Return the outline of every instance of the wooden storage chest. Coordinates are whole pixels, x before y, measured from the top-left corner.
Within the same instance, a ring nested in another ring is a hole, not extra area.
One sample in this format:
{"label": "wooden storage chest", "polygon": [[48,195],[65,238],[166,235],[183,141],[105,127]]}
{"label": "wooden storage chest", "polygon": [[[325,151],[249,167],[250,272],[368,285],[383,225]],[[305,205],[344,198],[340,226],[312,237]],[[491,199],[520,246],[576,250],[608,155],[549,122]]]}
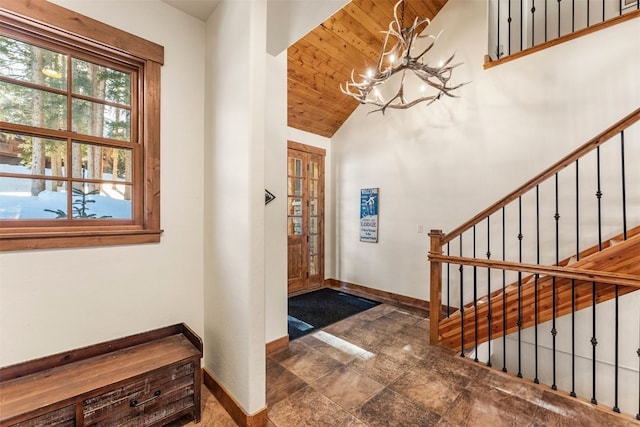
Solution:
{"label": "wooden storage chest", "polygon": [[0,369],[0,427],[51,426],[159,426],[189,414],[199,423],[201,415],[201,395],[202,374],[200,363],[202,355],[202,340],[184,324],[180,324],[7,367]]}

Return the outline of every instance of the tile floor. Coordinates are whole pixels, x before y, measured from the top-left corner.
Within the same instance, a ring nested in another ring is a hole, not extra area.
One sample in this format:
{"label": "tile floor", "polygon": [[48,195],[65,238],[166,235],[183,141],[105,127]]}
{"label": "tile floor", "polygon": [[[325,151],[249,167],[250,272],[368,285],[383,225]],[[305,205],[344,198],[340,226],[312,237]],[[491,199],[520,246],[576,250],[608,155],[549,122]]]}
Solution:
{"label": "tile floor", "polygon": [[[631,417],[620,417],[594,408],[589,404],[559,395],[539,386],[519,380],[459,357],[449,350],[428,344],[428,318],[388,304],[383,304],[291,342],[288,349],[267,358],[267,401],[270,427],[390,426],[639,426]],[[203,389],[204,408],[202,426],[235,426],[233,422],[207,390]]]}

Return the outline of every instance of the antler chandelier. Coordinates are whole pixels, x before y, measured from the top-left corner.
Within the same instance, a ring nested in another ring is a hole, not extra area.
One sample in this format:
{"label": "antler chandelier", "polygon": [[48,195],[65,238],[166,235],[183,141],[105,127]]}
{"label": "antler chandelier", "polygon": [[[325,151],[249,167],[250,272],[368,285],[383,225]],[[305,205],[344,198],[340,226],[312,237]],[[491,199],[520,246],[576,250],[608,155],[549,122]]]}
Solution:
{"label": "antler chandelier", "polygon": [[[429,19],[416,17],[411,26],[404,29],[404,0],[399,0],[394,7],[394,20],[390,22],[388,30],[382,32],[385,36],[376,68],[371,68],[364,74],[359,74],[360,82],[354,78],[355,69],[351,73],[351,81],[346,82],[345,88],[340,84],[341,91],[345,94],[353,97],[362,104],[369,104],[380,107],[372,112],[382,111],[383,115],[386,109],[407,109],[417,104],[425,102],[429,105],[438,100],[444,95],[451,97],[459,97],[452,92],[465,84],[449,85],[453,69],[461,64],[452,64],[455,53],[446,60],[435,66],[425,63],[423,56],[432,49],[442,32],[435,36],[421,34],[430,23]],[[423,82],[419,90],[421,94],[413,99],[406,99],[404,86],[407,70]],[[399,87],[390,98],[385,99],[381,89],[390,78],[401,72]],[[412,55],[412,49],[417,48],[416,41],[423,38],[430,39],[426,46],[416,55]],[[435,93],[425,94],[428,87],[435,89]],[[400,20],[398,16],[398,9],[401,5]]]}

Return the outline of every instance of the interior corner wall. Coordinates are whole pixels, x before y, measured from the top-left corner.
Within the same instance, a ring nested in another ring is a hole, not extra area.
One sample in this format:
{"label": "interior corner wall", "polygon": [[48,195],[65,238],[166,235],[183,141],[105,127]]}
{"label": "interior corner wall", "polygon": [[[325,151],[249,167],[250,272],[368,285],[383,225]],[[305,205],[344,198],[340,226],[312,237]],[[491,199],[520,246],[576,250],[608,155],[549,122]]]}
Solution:
{"label": "interior corner wall", "polygon": [[268,28],[267,41],[267,52],[273,55],[278,55],[287,49],[287,47],[293,44],[318,25],[349,2],[346,0],[305,0],[304,2],[298,1],[268,0],[267,23]]}
{"label": "interior corner wall", "polygon": [[[0,253],[0,367],[173,324],[184,322],[202,336],[204,330],[202,295],[203,290],[202,223],[202,209],[203,166],[199,161],[203,148],[204,24],[179,12],[158,0],[142,2],[131,0],[120,1],[116,8],[113,1],[55,0],[57,4],[164,46],[165,63],[161,71],[162,85],[161,114],[161,225],[164,230],[159,244],[5,252]],[[154,18],[148,19],[152,10]]]}
{"label": "interior corner wall", "polygon": [[288,127],[287,133],[289,141],[300,143],[325,150],[325,202],[324,211],[325,227],[324,232],[325,243],[324,241],[325,253],[324,279],[331,279],[336,278],[334,269],[336,254],[335,250],[336,246],[335,225],[334,192],[332,142],[330,138],[325,137],[293,128]]}
{"label": "interior corner wall", "polygon": [[[433,35],[444,29],[429,60],[445,59],[455,51],[455,62],[463,62],[453,73],[453,82],[470,82],[458,90],[460,98],[446,98],[429,106],[419,105],[407,110],[388,110],[385,115],[369,112],[372,108],[360,105],[332,138],[335,188],[336,279],[424,300],[429,300],[428,231],[432,229],[452,230],[637,108],[640,102],[640,19],[635,19],[486,70],[482,68],[487,38],[486,3],[481,1],[449,0],[426,31]],[[359,242],[359,189],[379,187],[379,243]],[[406,89],[418,89],[408,81]]]}
{"label": "interior corner wall", "polygon": [[267,77],[268,81],[267,94],[268,106],[266,110],[267,120],[267,135],[265,143],[265,189],[275,195],[275,199],[265,206],[265,338],[268,343],[287,336],[287,280],[287,174],[287,53],[285,51],[276,57],[267,54]]}
{"label": "interior corner wall", "polygon": [[[264,193],[265,186],[266,54],[266,0],[233,1],[222,0],[206,23],[206,88],[205,127],[206,142],[204,159],[206,166],[204,197],[205,201],[204,234],[205,278],[204,291],[205,319],[205,366],[249,416],[265,408],[265,216]],[[233,44],[228,38],[233,33]]]}

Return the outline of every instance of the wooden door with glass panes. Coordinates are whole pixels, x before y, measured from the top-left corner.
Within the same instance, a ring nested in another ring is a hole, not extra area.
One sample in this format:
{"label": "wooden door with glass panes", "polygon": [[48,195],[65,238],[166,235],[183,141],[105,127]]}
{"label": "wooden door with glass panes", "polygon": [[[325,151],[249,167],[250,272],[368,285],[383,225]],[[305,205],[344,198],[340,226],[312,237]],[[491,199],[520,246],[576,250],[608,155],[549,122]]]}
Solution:
{"label": "wooden door with glass panes", "polygon": [[288,177],[288,197],[287,201],[288,213],[288,294],[319,288],[322,286],[324,275],[324,240],[323,236],[324,210],[324,150],[295,143],[289,142],[287,169]]}

